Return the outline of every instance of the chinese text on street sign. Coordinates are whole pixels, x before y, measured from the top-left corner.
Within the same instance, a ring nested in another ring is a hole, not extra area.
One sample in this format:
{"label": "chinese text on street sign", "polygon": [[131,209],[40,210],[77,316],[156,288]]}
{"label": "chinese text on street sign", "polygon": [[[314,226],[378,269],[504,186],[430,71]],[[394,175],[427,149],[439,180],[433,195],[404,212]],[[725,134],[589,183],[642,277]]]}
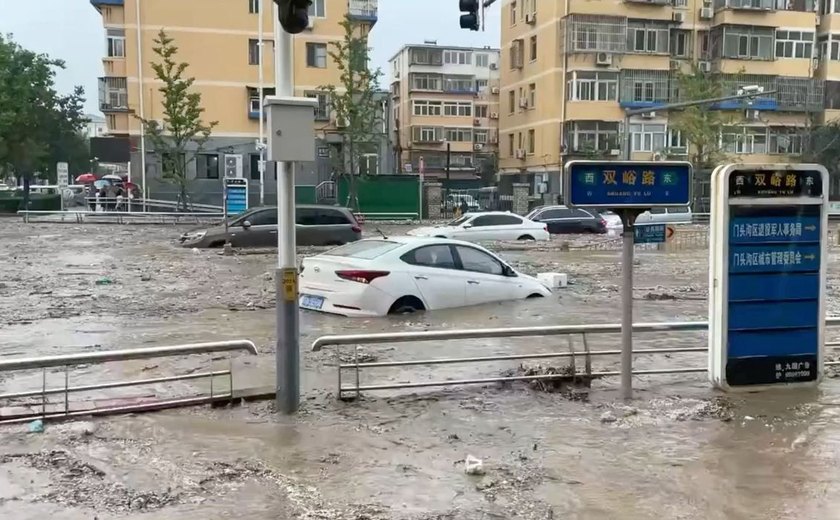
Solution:
{"label": "chinese text on street sign", "polygon": [[661,161],[653,162],[613,161],[607,162],[585,161],[571,161],[566,168],[566,193],[567,203],[571,206],[617,209],[622,208],[648,208],[666,206],[685,206],[690,203],[692,170],[690,163]]}
{"label": "chinese text on street sign", "polygon": [[638,244],[649,243],[664,243],[666,240],[666,224],[644,224],[642,225],[636,225],[633,227],[634,231],[634,243]]}
{"label": "chinese text on street sign", "polygon": [[232,216],[245,212],[248,208],[248,180],[240,178],[224,178],[225,188],[225,215]]}

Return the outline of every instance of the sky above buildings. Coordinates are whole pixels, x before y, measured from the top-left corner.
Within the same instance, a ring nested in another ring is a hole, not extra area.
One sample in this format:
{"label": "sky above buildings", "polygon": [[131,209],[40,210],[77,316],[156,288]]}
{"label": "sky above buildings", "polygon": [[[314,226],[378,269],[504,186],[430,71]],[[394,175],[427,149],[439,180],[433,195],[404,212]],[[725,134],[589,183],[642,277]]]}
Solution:
{"label": "sky above buildings", "polygon": [[[18,43],[27,48],[66,61],[66,70],[58,72],[56,81],[59,92],[68,93],[76,85],[84,86],[87,99],[86,108],[89,113],[97,113],[97,77],[103,76],[102,61],[105,39],[100,16],[87,0],[0,0],[0,34],[11,34]],[[435,40],[441,45],[478,46],[488,45],[498,47],[500,37],[499,2],[487,10],[486,29],[484,33],[461,30],[458,25],[458,0],[379,0],[379,20],[370,36],[374,63],[386,73],[382,80],[385,87],[389,81],[388,59],[404,44]]]}

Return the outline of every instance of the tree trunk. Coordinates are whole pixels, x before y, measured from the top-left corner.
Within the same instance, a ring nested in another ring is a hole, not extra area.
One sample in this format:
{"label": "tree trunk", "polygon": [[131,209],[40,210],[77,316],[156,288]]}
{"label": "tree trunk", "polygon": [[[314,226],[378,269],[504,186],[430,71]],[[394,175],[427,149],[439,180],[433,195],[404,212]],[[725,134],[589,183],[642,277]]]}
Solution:
{"label": "tree trunk", "polygon": [[22,210],[29,210],[30,206],[30,193],[31,175],[27,173],[23,173],[23,193]]}

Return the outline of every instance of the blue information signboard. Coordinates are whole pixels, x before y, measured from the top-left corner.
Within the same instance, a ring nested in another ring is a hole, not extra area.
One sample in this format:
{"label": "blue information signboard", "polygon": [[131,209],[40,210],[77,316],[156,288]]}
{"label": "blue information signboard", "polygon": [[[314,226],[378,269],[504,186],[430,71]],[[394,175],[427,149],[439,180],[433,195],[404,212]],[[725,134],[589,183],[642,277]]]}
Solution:
{"label": "blue information signboard", "polygon": [[815,165],[785,165],[765,166],[732,165],[717,169],[713,178],[713,199],[720,202],[718,215],[712,214],[712,245],[710,249],[710,262],[713,273],[710,303],[710,369],[712,381],[721,388],[766,386],[775,384],[814,383],[819,379],[822,365],[822,343],[824,323],[825,248],[827,206],[825,202],[823,168]]}
{"label": "blue information signboard", "polygon": [[566,202],[569,206],[618,209],[623,208],[633,208],[648,209],[653,207],[676,206],[686,206],[691,202],[692,170],[690,163],[663,161],[649,162],[627,161],[570,161],[565,168]]}
{"label": "blue information signboard", "polygon": [[647,224],[643,225],[636,225],[633,227],[634,233],[634,243],[638,244],[647,243],[664,243],[666,240],[666,224]]}
{"label": "blue information signboard", "polygon": [[228,178],[224,180],[225,198],[225,214],[229,217],[245,212],[248,208],[248,180],[240,178]]}

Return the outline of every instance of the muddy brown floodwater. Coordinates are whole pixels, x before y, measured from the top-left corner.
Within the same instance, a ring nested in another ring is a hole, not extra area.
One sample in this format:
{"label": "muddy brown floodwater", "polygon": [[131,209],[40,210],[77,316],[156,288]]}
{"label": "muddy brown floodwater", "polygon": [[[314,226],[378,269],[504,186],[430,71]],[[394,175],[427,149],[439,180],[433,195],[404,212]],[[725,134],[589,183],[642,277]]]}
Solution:
{"label": "muddy brown floodwater", "polygon": [[[310,352],[311,341],[324,334],[586,323],[619,322],[619,250],[602,237],[568,237],[548,245],[498,244],[491,246],[523,272],[559,271],[568,273],[572,284],[549,298],[381,319],[349,319],[310,313],[301,314],[303,402],[297,417],[274,414],[272,402],[257,402],[224,409],[195,408],[67,423],[48,423],[44,433],[27,433],[23,424],[0,427],[0,518],[19,519],[349,519],[483,520],[488,519],[840,519],[840,481],[836,469],[840,452],[840,384],[830,376],[818,390],[723,396],[710,389],[703,374],[635,377],[636,399],[627,403],[618,400],[615,379],[595,380],[590,389],[551,393],[545,385],[509,384],[368,393],[354,403],[336,400],[336,364],[351,355],[349,349]],[[25,224],[7,218],[0,225],[0,358],[244,338],[256,342],[260,356],[233,358],[236,388],[273,384],[274,375],[273,256],[185,250],[172,245],[181,227]],[[707,264],[704,248],[663,251],[641,250],[635,268],[636,321],[705,320]],[[420,359],[568,350],[567,339],[554,337],[362,346],[364,360]],[[519,371],[563,370],[565,361],[536,362],[379,369],[363,373],[362,384],[487,377]],[[228,365],[227,358],[187,358],[75,367],[69,375],[71,385],[132,377],[153,377]],[[183,383],[95,394],[93,398],[183,395],[208,388],[203,384]],[[637,355],[636,364],[641,368],[705,367],[705,354]],[[703,346],[704,334],[638,334],[637,347]],[[0,374],[2,392],[41,387],[41,372]],[[829,314],[840,314],[836,249],[830,257]],[[619,336],[589,337],[591,349],[617,349]],[[483,460],[483,475],[465,474],[467,456]],[[618,358],[604,357],[594,362],[597,370],[617,370]],[[64,384],[64,370],[48,371],[48,387]],[[398,233],[405,228],[385,226],[385,233]]]}

